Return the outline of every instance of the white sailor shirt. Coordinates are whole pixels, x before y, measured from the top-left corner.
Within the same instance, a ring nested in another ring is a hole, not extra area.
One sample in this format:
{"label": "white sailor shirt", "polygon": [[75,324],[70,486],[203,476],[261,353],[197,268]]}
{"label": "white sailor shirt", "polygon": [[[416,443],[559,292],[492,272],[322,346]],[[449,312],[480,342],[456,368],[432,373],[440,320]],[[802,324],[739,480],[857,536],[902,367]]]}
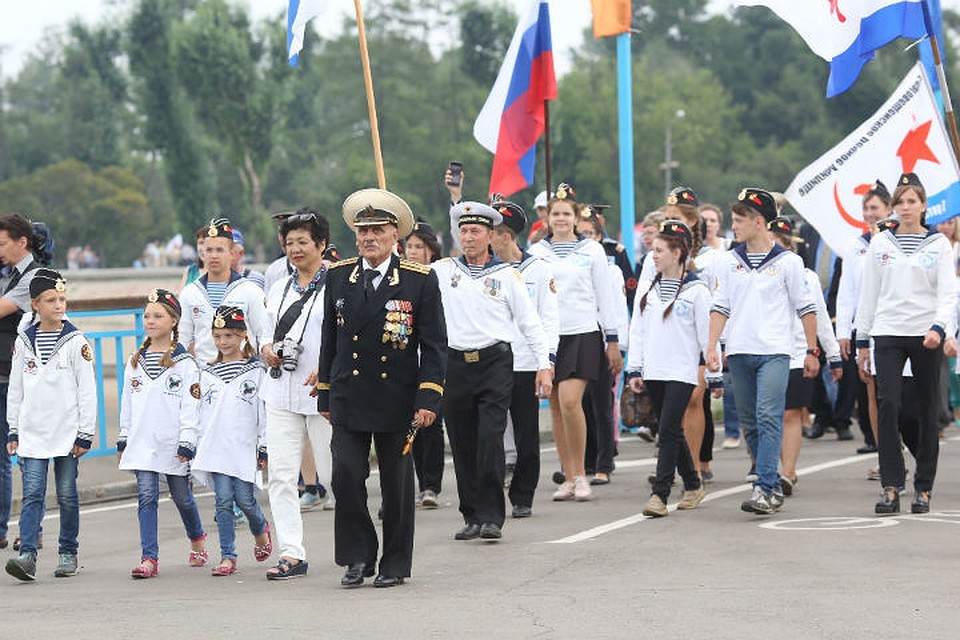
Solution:
{"label": "white sailor shirt", "polygon": [[199,402],[201,395],[199,380],[200,373],[195,358],[179,343],[172,355],[174,365],[163,370],[155,379],[145,371],[143,355],[138,355],[138,366],[134,369],[128,361],[125,368],[120,417],[118,449],[124,451],[118,467],[123,470],[142,470],[181,476],[189,475],[189,464],[176,459],[180,446],[195,450],[199,435]]}
{"label": "white sailor shirt", "polygon": [[[545,261],[524,251],[520,262],[515,265],[522,277],[528,293],[536,309],[547,338],[547,342],[551,363],[555,359],[559,338],[559,315],[558,298],[551,268]],[[511,342],[514,362],[514,371],[536,371],[538,364],[536,357],[517,326],[515,337]]]}
{"label": "white sailor shirt", "polygon": [[547,261],[552,269],[562,311],[560,317],[560,336],[591,333],[597,330],[597,319],[599,310],[600,326],[608,342],[618,342],[618,305],[623,305],[622,301],[616,299],[609,284],[609,272],[606,254],[599,242],[581,237],[568,255],[561,257],[555,253],[548,236],[530,247],[530,253]]}
{"label": "white sailor shirt", "polygon": [[197,447],[197,454],[192,466],[193,474],[208,484],[205,473],[220,473],[248,482],[256,482],[259,476],[257,472],[258,454],[266,455],[265,416],[264,404],[260,398],[260,389],[265,372],[261,361],[256,358],[252,358],[240,366],[234,377],[225,380],[216,364],[206,367],[201,372],[200,422],[202,435]]}
{"label": "white sailor shirt", "polygon": [[76,443],[90,449],[96,432],[97,412],[97,397],[93,358],[89,345],[81,332],[69,322],[65,321],[59,337],[45,364],[35,350],[37,324],[18,334],[15,342],[7,400],[7,418],[10,436],[18,440],[18,454],[24,458],[46,458],[67,456]]}
{"label": "white sailor shirt", "polygon": [[864,264],[869,248],[871,237],[868,232],[854,239],[842,263],[842,270],[838,287],[836,302],[836,336],[841,339],[850,339],[855,325],[864,269]]}
{"label": "white sailor shirt", "polygon": [[741,245],[723,255],[716,265],[717,286],[711,311],[723,314],[728,318],[725,329],[727,355],[747,354],[758,355],[792,355],[794,350],[793,337],[793,318],[816,312],[815,304],[806,291],[803,262],[799,256],[775,244],[771,250],[755,269],[751,266],[746,254],[746,245]]}
{"label": "white sailor shirt", "polygon": [[923,336],[931,329],[941,332],[941,337],[951,336],[955,333],[956,297],[957,283],[952,247],[946,237],[935,231],[930,231],[911,255],[904,253],[893,231],[887,230],[873,236],[865,261],[862,288],[856,321],[857,347],[866,346],[868,336]]}
{"label": "white sailor shirt", "polygon": [[535,356],[536,369],[540,370],[550,368],[549,351],[546,334],[521,274],[511,264],[492,258],[476,275],[472,274],[465,260],[461,258],[445,258],[431,265],[437,274],[444,312],[449,347],[456,350],[467,351],[482,349],[500,342],[512,343],[517,339],[515,331],[519,331]]}
{"label": "white sailor shirt", "polygon": [[[197,362],[204,366],[216,358],[217,352],[212,335],[212,325],[216,309],[211,304],[206,287],[207,274],[183,288],[180,298],[182,314],[179,324],[180,342],[186,345],[193,344]],[[224,294],[221,306],[232,306],[243,310],[246,320],[248,338],[259,353],[259,346],[257,342],[267,323],[264,292],[258,285],[235,272],[231,272],[231,278]]]}

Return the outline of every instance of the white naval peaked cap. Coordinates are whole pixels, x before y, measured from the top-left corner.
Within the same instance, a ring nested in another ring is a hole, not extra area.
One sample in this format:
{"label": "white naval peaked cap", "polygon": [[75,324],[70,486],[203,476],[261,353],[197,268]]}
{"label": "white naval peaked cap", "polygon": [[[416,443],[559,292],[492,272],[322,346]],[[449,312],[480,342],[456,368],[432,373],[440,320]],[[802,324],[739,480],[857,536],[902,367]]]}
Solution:
{"label": "white naval peaked cap", "polygon": [[407,203],[397,195],[384,189],[370,188],[357,191],[349,195],[342,204],[342,215],[345,222],[350,228],[356,230],[357,227],[391,224],[397,225],[400,238],[408,236],[412,232],[414,225],[414,217],[411,209]]}

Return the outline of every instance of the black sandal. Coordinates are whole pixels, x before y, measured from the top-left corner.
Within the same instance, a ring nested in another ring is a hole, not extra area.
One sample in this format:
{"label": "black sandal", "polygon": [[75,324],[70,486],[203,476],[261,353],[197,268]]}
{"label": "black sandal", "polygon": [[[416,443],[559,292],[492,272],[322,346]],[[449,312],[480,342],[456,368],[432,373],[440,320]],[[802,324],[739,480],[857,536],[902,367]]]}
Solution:
{"label": "black sandal", "polygon": [[281,558],[275,567],[273,567],[266,572],[266,576],[268,580],[288,580],[305,576],[307,572],[308,564],[306,560],[301,560],[294,564],[289,559]]}

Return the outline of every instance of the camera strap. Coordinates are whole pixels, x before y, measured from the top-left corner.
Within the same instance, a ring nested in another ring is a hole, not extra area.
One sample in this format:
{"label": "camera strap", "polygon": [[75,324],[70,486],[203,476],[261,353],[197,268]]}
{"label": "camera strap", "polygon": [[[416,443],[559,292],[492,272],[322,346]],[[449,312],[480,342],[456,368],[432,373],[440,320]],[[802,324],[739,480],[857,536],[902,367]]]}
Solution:
{"label": "camera strap", "polygon": [[[301,314],[304,307],[307,301],[314,293],[318,294],[324,285],[325,273],[316,284],[316,288],[309,288],[302,294],[300,299],[296,300],[284,313],[279,319],[275,328],[273,340],[274,343],[282,341]],[[292,285],[294,274],[288,281],[281,298],[281,305]],[[306,328],[306,323],[304,323],[304,330],[301,334],[299,343],[302,339]],[[315,296],[313,301],[315,304]]]}

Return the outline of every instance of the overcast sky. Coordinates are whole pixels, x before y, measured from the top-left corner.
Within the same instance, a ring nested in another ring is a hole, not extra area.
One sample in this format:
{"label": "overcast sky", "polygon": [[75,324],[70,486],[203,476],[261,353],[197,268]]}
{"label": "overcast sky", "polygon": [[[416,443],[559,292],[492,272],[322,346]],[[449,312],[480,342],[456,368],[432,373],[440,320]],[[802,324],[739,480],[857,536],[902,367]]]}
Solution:
{"label": "overcast sky", "polygon": [[[24,58],[49,29],[62,29],[73,18],[78,16],[85,22],[94,23],[106,18],[124,16],[131,2],[123,0],[1,0],[3,14],[0,23],[0,68],[5,78],[16,74]],[[557,60],[557,70],[561,74],[569,68],[568,51],[581,43],[583,30],[590,25],[590,0],[553,0],[551,8],[554,44]],[[248,5],[256,19],[274,15],[286,6],[286,0],[230,0]],[[329,0],[331,18],[338,12],[352,12],[353,3],[348,0]],[[710,6],[713,11],[723,11],[732,4],[731,0],[711,0]],[[530,0],[500,0],[514,6],[519,14],[529,6]],[[960,0],[942,0],[943,6],[960,10]],[[332,24],[339,26],[340,20],[331,20]],[[327,22],[319,19],[314,23]]]}

